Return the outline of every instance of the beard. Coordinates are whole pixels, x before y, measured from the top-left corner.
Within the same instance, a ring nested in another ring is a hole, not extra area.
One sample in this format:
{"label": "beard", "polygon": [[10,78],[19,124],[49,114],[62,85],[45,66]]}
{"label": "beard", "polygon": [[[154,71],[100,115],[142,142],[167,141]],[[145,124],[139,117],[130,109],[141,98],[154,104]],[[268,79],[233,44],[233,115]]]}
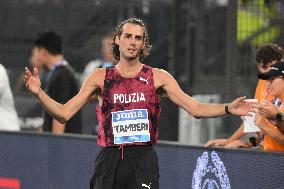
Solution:
{"label": "beard", "polygon": [[140,56],[137,55],[135,56],[125,58],[129,61],[132,61],[136,59],[138,59],[136,58]]}
{"label": "beard", "polygon": [[140,50],[137,50],[137,53],[131,56],[124,56],[128,61],[132,61],[138,58],[139,58],[142,53],[142,49],[138,49]]}

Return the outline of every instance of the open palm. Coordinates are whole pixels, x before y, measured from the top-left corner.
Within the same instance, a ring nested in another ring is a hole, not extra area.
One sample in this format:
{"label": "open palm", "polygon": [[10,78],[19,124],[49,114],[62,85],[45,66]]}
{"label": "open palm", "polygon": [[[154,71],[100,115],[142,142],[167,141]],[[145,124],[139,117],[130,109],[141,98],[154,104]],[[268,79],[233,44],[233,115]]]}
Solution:
{"label": "open palm", "polygon": [[34,68],[34,74],[32,74],[30,70],[26,67],[25,69],[25,73],[24,80],[26,87],[28,90],[35,94],[38,94],[40,90],[41,84],[39,77],[38,70],[37,68]]}
{"label": "open palm", "polygon": [[243,100],[247,99],[244,97],[240,97],[233,101],[230,105],[230,112],[233,114],[242,116],[249,115],[251,115],[249,114],[256,111],[252,108],[251,109],[250,103],[249,103]]}

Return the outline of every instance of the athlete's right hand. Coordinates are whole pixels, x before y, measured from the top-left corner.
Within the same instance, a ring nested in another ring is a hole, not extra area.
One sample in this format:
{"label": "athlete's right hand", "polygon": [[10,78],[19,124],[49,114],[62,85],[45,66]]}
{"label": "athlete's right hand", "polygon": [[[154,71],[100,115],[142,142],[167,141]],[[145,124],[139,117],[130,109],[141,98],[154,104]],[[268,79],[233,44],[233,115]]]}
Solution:
{"label": "athlete's right hand", "polygon": [[41,83],[39,78],[38,69],[39,68],[34,68],[34,74],[32,74],[30,70],[26,67],[25,68],[25,72],[24,81],[27,89],[36,95],[38,95],[39,91],[40,91]]}
{"label": "athlete's right hand", "polygon": [[227,145],[230,141],[227,139],[215,139],[213,140],[209,140],[204,146],[204,147],[219,146],[223,146]]}

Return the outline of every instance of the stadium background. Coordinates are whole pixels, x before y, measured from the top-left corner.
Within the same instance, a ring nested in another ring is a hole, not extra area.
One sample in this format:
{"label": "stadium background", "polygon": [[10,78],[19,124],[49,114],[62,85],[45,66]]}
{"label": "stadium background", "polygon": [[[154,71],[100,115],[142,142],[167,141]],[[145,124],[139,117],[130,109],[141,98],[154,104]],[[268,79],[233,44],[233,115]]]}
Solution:
{"label": "stadium background", "polygon": [[[217,101],[227,102],[243,94],[249,98],[253,97],[257,80],[254,57],[255,51],[258,46],[267,42],[272,42],[283,44],[283,28],[284,24],[283,17],[284,10],[283,1],[271,0],[241,0],[237,1],[217,0],[88,0],[82,1],[78,0],[0,0],[0,61],[8,69],[12,87],[14,90],[17,77],[21,74],[28,61],[33,41],[38,32],[48,30],[55,30],[61,33],[64,39],[64,50],[66,57],[79,74],[83,71],[84,67],[90,60],[100,57],[100,40],[104,34],[113,31],[113,27],[122,20],[134,16],[144,19],[148,26],[151,42],[153,46],[150,57],[145,60],[146,64],[166,70],[173,74],[185,91],[191,95],[218,95]],[[163,109],[160,123],[161,127],[160,132],[160,139],[178,141],[178,129],[179,115],[177,107],[167,100],[162,99]],[[205,142],[210,136],[223,137],[227,136],[239,126],[240,119],[233,117],[226,117],[220,122],[222,126],[216,126],[218,132],[212,135],[203,135],[200,142]],[[208,121],[203,120],[202,133],[209,133]],[[23,102],[20,97],[30,95],[25,93],[14,94],[21,99],[17,101]],[[206,101],[216,101],[214,96]]]}
{"label": "stadium background", "polygon": [[[64,53],[67,59],[75,69],[79,78],[85,66],[89,61],[100,57],[100,40],[105,33],[111,32],[114,26],[121,21],[130,17],[138,17],[143,19],[148,27],[151,42],[153,46],[150,56],[145,60],[146,64],[167,70],[176,78],[183,89],[189,94],[204,102],[227,102],[239,96],[245,95],[249,98],[253,97],[257,81],[256,74],[256,64],[254,60],[255,52],[258,46],[270,42],[278,43],[283,46],[284,42],[284,2],[280,0],[0,0],[0,61],[8,70],[12,88],[15,89],[17,79],[28,63],[33,41],[38,32],[46,30],[55,30],[63,34],[64,44]],[[228,116],[223,118],[196,120],[185,116],[183,112],[166,99],[162,99],[162,112],[159,127],[159,139],[177,142],[188,145],[201,145],[211,138],[222,138],[227,137],[238,128],[241,121],[238,117]],[[37,103],[35,98],[24,90],[18,92],[14,91],[16,106],[21,119],[22,131],[33,130],[35,126],[41,123],[39,110],[33,108]],[[10,158],[13,154],[5,155],[0,158]],[[2,144],[1,151],[5,151]],[[84,111],[89,112],[90,108]],[[31,111],[27,111],[30,107]],[[88,134],[87,130],[84,134]]]}

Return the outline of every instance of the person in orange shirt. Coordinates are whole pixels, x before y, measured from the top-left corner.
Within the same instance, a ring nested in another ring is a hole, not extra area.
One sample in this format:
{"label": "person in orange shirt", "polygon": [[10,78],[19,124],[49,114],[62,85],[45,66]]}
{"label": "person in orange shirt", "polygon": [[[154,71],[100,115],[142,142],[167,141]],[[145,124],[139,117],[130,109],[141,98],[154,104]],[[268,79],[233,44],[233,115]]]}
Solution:
{"label": "person in orange shirt", "polygon": [[[271,43],[270,43],[259,47],[259,48],[256,53],[256,59],[258,70],[258,75],[268,72],[272,65],[283,58],[284,51],[283,50],[279,45]],[[216,146],[223,146],[228,148],[247,147],[251,147],[251,143],[245,141],[239,140],[241,137],[245,135],[244,130],[244,124],[242,124],[239,128],[232,136],[227,139],[216,139],[208,141],[205,147]],[[255,93],[255,100],[256,98],[260,102],[264,100],[268,102],[272,102],[274,97],[270,95],[270,93],[267,86],[267,81],[265,80],[259,80],[257,86]],[[259,136],[262,134],[258,134]]]}
{"label": "person in orange shirt", "polygon": [[265,102],[261,103],[258,107],[258,113],[256,114],[254,122],[264,133],[265,135],[263,143],[264,150],[269,150],[284,151],[284,135],[278,128],[282,126],[278,124],[282,121],[282,113],[284,110],[283,104],[284,100],[284,61],[278,61],[270,68],[269,72],[262,74],[258,76],[260,79],[269,81],[270,95],[279,97],[274,101],[274,103],[278,112],[273,116],[265,114],[263,110],[265,110],[267,106],[274,106],[269,102]]}
{"label": "person in orange shirt", "polygon": [[[268,119],[273,120],[273,119],[277,120],[277,126],[282,134],[284,134],[284,117],[282,112],[284,112],[284,109],[280,100],[279,99],[277,103],[275,103],[276,105],[273,104],[268,102],[268,103],[259,104],[258,109],[259,114]],[[279,109],[280,107],[280,111]]]}

